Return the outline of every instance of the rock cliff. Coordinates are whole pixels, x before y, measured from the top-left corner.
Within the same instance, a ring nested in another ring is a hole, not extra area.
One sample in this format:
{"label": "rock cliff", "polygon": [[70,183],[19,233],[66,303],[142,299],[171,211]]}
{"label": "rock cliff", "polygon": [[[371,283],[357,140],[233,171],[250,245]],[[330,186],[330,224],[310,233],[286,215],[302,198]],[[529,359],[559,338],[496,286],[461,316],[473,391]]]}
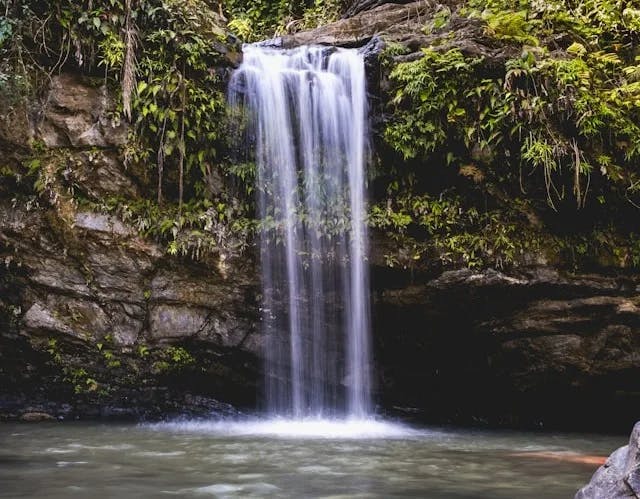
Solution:
{"label": "rock cliff", "polygon": [[381,380],[381,394],[385,407],[396,407],[400,412],[420,414],[430,420],[521,426],[605,430],[631,424],[639,403],[635,382],[638,365],[638,329],[640,325],[640,305],[637,276],[565,275],[550,267],[530,267],[511,272],[459,270],[446,272],[434,278],[390,279],[389,275],[374,274],[375,299],[374,320]]}
{"label": "rock cliff", "polygon": [[[234,413],[234,407],[252,409],[259,405],[261,350],[258,272],[252,247],[228,257],[216,253],[196,259],[172,254],[133,220],[97,208],[101,200],[112,196],[134,200],[149,197],[149,171],[128,160],[129,125],[116,117],[113,91],[98,80],[67,70],[52,78],[40,99],[6,113],[0,123],[0,151],[10,173],[2,176],[0,199],[0,418],[13,418],[36,411],[63,417],[160,417],[172,414]],[[635,384],[640,371],[640,276],[625,266],[605,265],[576,270],[539,252],[497,270],[488,267],[469,269],[457,262],[445,265],[387,265],[384,254],[397,243],[381,230],[373,230],[371,266],[378,409],[428,421],[596,429],[626,429],[640,408],[640,398]],[[442,51],[455,47],[468,56],[483,56],[487,67],[499,66],[518,51],[511,45],[495,41],[480,20],[459,14],[457,2],[384,2],[367,0],[354,3],[341,20],[315,30],[287,35],[272,43],[287,47],[308,43],[367,47],[375,141],[382,151],[378,160],[401,161],[386,155],[381,129],[388,117],[388,70],[380,65],[380,50],[398,43],[404,48],[393,60],[410,62],[422,56],[421,48],[437,42]],[[20,193],[15,185],[34,182],[20,177],[23,165],[38,171],[37,195]],[[430,25],[445,9],[448,13],[446,29]],[[470,196],[478,196],[474,181],[465,180]],[[385,201],[373,184],[373,202]]]}
{"label": "rock cliff", "polygon": [[125,166],[119,149],[126,141],[127,126],[107,119],[114,107],[104,86],[95,87],[88,80],[66,74],[53,78],[43,106],[6,148],[10,152],[34,142],[47,146],[40,156],[44,168],[63,169],[61,181],[52,171],[48,194],[51,206],[19,202],[5,190],[0,205],[0,253],[3,259],[0,301],[3,312],[0,403],[6,416],[39,407],[61,415],[116,414],[141,416],[202,408],[192,402],[194,392],[201,397],[199,404],[207,411],[206,397],[214,397],[245,406],[254,406],[260,341],[256,332],[258,283],[251,257],[240,261],[196,262],[167,255],[165,249],[116,217],[82,208],[72,201],[63,184],[71,183],[96,200],[113,194],[133,198],[139,195],[135,177]]}

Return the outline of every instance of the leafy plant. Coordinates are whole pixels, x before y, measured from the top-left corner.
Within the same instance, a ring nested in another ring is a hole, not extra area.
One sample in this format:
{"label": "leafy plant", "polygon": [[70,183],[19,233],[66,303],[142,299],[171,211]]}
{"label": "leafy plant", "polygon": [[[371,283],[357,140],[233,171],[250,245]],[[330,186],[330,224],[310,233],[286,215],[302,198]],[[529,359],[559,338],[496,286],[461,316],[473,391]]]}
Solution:
{"label": "leafy plant", "polygon": [[[472,171],[479,190],[484,191],[483,207],[477,211],[486,224],[447,236],[445,246],[465,248],[463,260],[493,264],[486,252],[493,243],[482,242],[483,225],[503,234],[504,262],[521,252],[508,244],[512,216],[507,201],[523,196],[537,228],[544,222],[554,226],[555,211],[565,217],[564,232],[572,232],[574,224],[596,234],[616,232],[609,226],[617,227],[620,237],[613,238],[623,254],[633,254],[626,240],[630,226],[620,214],[639,207],[640,181],[636,166],[640,158],[640,66],[634,47],[639,42],[635,11],[625,12],[629,3],[613,0],[592,0],[585,2],[554,0],[542,2],[526,0],[470,0],[459,13],[483,21],[486,35],[495,39],[513,57],[488,61],[466,55],[437,40],[418,59],[393,65],[388,62],[392,89],[384,140],[404,161],[403,170],[390,160],[392,183],[414,171],[417,179],[409,185],[438,184],[432,177]],[[393,230],[406,235],[420,225],[414,215],[395,208],[385,218],[399,222]],[[599,251],[592,245],[585,245],[586,256],[579,261],[605,261],[594,256],[613,253],[610,247]],[[393,196],[417,196],[407,186]],[[496,216],[506,225],[493,225],[485,219]],[[436,239],[426,247],[434,249],[438,237],[429,232],[425,237]],[[633,257],[611,259],[627,266]],[[573,236],[561,236],[562,241],[571,241]]]}
{"label": "leafy plant", "polygon": [[225,9],[230,19],[228,27],[244,41],[250,42],[305,29],[311,29],[338,19],[343,7],[343,0],[302,0],[298,1],[282,0],[258,0],[251,2],[245,2],[241,0],[225,0]]}
{"label": "leafy plant", "polygon": [[527,254],[539,251],[541,247],[541,236],[530,230],[525,238],[521,232],[522,215],[515,211],[506,213],[499,210],[483,212],[472,206],[466,206],[458,196],[445,191],[438,199],[425,194],[419,195],[408,193],[396,194],[383,204],[373,205],[368,222],[372,227],[382,230],[398,244],[399,249],[396,255],[387,255],[387,264],[391,266],[413,267],[438,264],[443,266],[463,265],[471,268],[489,266],[501,268],[526,260]]}

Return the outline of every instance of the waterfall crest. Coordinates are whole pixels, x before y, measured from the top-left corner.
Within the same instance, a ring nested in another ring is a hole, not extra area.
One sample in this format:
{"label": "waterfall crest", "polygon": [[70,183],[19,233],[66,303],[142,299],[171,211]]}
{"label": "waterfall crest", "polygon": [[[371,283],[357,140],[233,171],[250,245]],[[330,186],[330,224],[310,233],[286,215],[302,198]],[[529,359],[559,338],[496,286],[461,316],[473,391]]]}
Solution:
{"label": "waterfall crest", "polygon": [[230,104],[239,114],[249,159],[255,161],[258,208],[261,221],[260,245],[263,323],[265,339],[265,398],[269,414],[296,418],[317,417],[365,417],[371,412],[370,333],[364,170],[368,131],[364,62],[358,51],[320,47],[303,47],[286,51],[246,45],[243,62],[232,78],[230,86]]}

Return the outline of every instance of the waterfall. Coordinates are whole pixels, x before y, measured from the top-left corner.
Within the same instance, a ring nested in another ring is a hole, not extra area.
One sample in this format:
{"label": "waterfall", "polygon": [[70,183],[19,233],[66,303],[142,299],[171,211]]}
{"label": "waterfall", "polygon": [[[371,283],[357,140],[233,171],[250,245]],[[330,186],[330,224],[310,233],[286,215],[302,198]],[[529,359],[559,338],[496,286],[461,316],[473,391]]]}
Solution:
{"label": "waterfall", "polygon": [[255,162],[258,211],[261,220],[260,253],[262,280],[262,305],[265,346],[265,396],[268,412],[272,415],[299,418],[349,417],[362,418],[371,413],[370,334],[364,166],[368,132],[364,61],[359,51],[321,47],[303,47],[292,50],[278,50],[255,46],[245,46],[243,62],[232,77],[229,96],[232,109],[236,110],[248,161]]}

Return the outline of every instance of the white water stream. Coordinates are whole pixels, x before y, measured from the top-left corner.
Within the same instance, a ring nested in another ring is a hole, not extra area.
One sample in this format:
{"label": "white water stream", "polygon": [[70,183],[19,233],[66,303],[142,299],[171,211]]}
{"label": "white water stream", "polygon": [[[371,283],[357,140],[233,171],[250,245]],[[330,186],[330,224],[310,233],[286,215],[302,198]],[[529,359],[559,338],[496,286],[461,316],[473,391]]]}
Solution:
{"label": "white water stream", "polygon": [[261,235],[262,300],[264,333],[266,338],[265,395],[269,415],[299,420],[328,418],[367,419],[371,414],[371,368],[367,250],[367,233],[365,223],[365,160],[368,132],[364,61],[359,51],[319,47],[303,47],[286,51],[247,45],[242,64],[234,74],[230,86],[230,104],[241,113],[248,156],[256,165],[259,215],[263,224]]}

